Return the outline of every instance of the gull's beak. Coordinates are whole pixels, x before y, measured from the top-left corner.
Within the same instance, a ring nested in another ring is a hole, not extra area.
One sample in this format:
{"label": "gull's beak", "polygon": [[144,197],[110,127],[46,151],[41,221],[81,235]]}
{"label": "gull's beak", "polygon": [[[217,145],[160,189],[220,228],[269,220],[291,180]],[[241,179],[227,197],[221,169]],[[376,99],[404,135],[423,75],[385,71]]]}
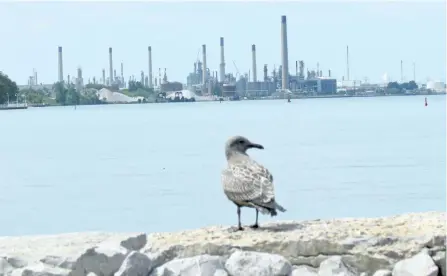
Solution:
{"label": "gull's beak", "polygon": [[249,147],[251,148],[264,149],[264,147],[263,146],[259,144],[251,143]]}

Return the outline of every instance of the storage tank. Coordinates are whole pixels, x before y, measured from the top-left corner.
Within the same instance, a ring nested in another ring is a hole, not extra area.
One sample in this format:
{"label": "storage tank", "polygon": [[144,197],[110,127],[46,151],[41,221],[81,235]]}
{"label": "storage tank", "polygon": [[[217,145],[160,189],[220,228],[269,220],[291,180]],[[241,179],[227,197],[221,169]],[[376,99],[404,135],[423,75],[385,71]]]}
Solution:
{"label": "storage tank", "polygon": [[445,83],[440,81],[428,81],[427,84],[427,89],[429,89],[439,93],[442,92],[444,92],[446,88],[445,87]]}

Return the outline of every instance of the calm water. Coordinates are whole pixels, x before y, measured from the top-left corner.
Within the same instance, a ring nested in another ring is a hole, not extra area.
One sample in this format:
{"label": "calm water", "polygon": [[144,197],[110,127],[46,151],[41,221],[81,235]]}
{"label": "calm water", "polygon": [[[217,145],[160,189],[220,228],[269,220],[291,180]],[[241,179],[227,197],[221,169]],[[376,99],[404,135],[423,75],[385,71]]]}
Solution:
{"label": "calm water", "polygon": [[[92,106],[44,108],[0,112],[1,145],[0,158],[0,235],[42,234],[94,230],[115,231],[171,231],[217,224],[233,224],[237,222],[236,207],[223,196],[220,180],[220,171],[226,164],[223,149],[226,138],[239,133],[265,146],[265,151],[252,150],[251,155],[270,169],[275,177],[277,200],[289,210],[274,219],[312,219],[317,218],[377,216],[418,211],[445,210],[446,155],[446,96],[428,96],[429,106],[423,107],[424,97],[405,97],[295,100],[289,104],[284,101],[252,101],[213,103]],[[254,210],[242,209],[243,223],[253,223]],[[261,222],[272,218],[262,217]]]}

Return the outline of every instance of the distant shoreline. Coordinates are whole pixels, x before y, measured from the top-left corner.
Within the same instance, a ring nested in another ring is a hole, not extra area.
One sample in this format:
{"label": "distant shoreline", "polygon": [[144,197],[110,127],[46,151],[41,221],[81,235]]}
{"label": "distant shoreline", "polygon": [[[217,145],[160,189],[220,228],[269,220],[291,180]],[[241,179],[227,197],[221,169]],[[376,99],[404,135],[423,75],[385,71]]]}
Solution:
{"label": "distant shoreline", "polygon": [[[399,94],[387,95],[372,95],[374,96],[366,95],[354,95],[350,96],[340,95],[328,95],[312,96],[308,96],[292,97],[291,100],[319,99],[326,98],[364,98],[387,97],[395,97],[400,96],[398,97],[419,96],[444,96],[447,94],[439,93],[434,94],[411,94],[403,95]],[[133,104],[137,105],[144,104],[167,104],[171,102],[131,102],[127,103],[119,102],[117,103],[109,103],[93,104],[77,105],[78,106],[89,106],[112,105],[126,105]],[[28,107],[36,108],[47,107],[60,107],[65,106],[67,107],[70,106],[72,107],[76,105],[68,105],[48,104],[47,105],[43,104],[28,104]],[[255,101],[260,100],[264,101],[269,100],[288,100],[285,98],[256,98],[254,99],[243,99],[238,101]],[[217,102],[220,100],[216,99],[217,100],[210,100],[204,101],[196,100],[195,103],[206,102]]]}

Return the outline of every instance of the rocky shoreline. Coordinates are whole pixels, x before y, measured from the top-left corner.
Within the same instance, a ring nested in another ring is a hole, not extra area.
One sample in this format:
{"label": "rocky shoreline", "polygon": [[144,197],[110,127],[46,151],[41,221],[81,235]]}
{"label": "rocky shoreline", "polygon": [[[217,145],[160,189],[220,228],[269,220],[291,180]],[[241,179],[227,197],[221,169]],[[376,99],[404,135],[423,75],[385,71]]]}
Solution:
{"label": "rocky shoreline", "polygon": [[378,218],[352,218],[325,220],[297,221],[285,221],[260,225],[262,229],[248,229],[235,233],[231,227],[217,226],[182,232],[145,234],[141,233],[78,233],[44,236],[0,237],[0,276],[136,276],[312,276],[328,276],[332,275],[345,276],[389,276],[446,276],[446,212],[425,212]]}

